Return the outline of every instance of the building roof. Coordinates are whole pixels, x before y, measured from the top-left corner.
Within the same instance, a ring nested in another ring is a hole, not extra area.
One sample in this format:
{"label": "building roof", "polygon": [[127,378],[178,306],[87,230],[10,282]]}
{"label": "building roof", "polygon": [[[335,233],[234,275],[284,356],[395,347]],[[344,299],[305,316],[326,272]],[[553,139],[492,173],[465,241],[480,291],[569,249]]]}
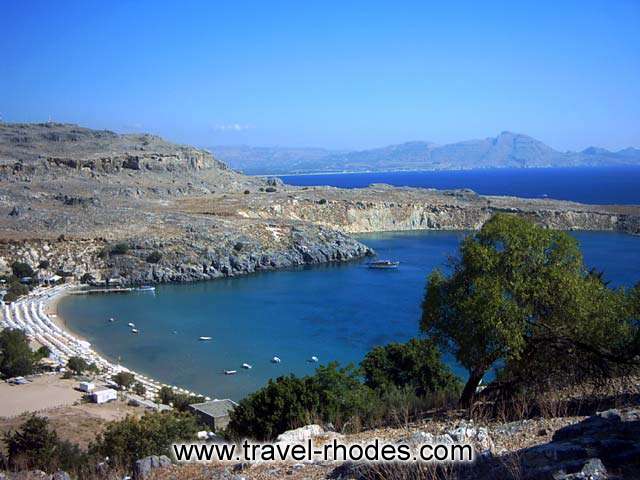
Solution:
{"label": "building roof", "polygon": [[233,401],[229,399],[223,399],[221,400],[213,400],[201,403],[193,404],[190,405],[191,408],[211,417],[216,418],[227,416],[229,413],[238,404]]}

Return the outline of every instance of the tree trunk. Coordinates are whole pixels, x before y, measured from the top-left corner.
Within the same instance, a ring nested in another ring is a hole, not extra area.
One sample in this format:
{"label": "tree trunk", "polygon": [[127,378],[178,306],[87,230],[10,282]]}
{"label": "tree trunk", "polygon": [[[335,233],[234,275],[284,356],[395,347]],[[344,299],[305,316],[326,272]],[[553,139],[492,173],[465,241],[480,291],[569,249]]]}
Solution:
{"label": "tree trunk", "polygon": [[485,373],[486,369],[477,368],[471,371],[469,378],[464,388],[459,402],[460,406],[465,408],[470,406],[475,396],[476,390]]}

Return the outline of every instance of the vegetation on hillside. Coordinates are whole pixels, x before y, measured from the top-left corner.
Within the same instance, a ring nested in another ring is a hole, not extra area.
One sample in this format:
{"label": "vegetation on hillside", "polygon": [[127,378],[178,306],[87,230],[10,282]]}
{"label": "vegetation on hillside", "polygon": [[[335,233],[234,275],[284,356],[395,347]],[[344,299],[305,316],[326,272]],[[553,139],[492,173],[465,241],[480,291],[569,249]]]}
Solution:
{"label": "vegetation on hillside", "polygon": [[37,363],[43,358],[49,356],[49,349],[45,347],[40,348],[34,352],[29,345],[29,341],[25,334],[22,330],[6,328],[0,332],[0,373],[3,377],[8,378],[27,375],[35,371]]}

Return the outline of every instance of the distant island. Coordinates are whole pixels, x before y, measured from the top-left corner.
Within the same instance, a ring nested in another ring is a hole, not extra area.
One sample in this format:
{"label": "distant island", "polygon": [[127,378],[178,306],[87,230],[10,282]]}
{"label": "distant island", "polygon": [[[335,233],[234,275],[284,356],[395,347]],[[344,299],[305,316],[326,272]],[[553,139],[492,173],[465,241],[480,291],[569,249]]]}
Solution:
{"label": "distant island", "polygon": [[258,147],[244,146],[216,146],[210,147],[216,157],[233,168],[252,175],[276,175],[322,173],[439,170],[460,170],[498,168],[532,168],[640,165],[640,149],[631,147],[616,152],[594,146],[578,152],[560,152],[529,136],[510,132],[502,132],[499,136],[441,145],[429,142],[417,141],[373,149],[357,151],[335,151],[319,148]]}

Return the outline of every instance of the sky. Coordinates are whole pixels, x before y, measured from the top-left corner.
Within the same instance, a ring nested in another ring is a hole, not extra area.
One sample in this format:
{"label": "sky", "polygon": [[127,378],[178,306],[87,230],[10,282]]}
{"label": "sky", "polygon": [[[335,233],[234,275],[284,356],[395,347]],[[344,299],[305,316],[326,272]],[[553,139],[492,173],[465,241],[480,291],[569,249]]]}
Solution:
{"label": "sky", "polygon": [[337,149],[362,149],[415,140],[443,143],[493,136],[505,130],[528,134],[558,149],[582,149],[592,145],[613,149],[640,145],[640,0],[495,2],[426,2],[363,2],[127,1],[59,1],[0,0],[0,117],[6,122],[62,121],[123,132],[147,131],[178,142],[198,145],[313,146]]}

